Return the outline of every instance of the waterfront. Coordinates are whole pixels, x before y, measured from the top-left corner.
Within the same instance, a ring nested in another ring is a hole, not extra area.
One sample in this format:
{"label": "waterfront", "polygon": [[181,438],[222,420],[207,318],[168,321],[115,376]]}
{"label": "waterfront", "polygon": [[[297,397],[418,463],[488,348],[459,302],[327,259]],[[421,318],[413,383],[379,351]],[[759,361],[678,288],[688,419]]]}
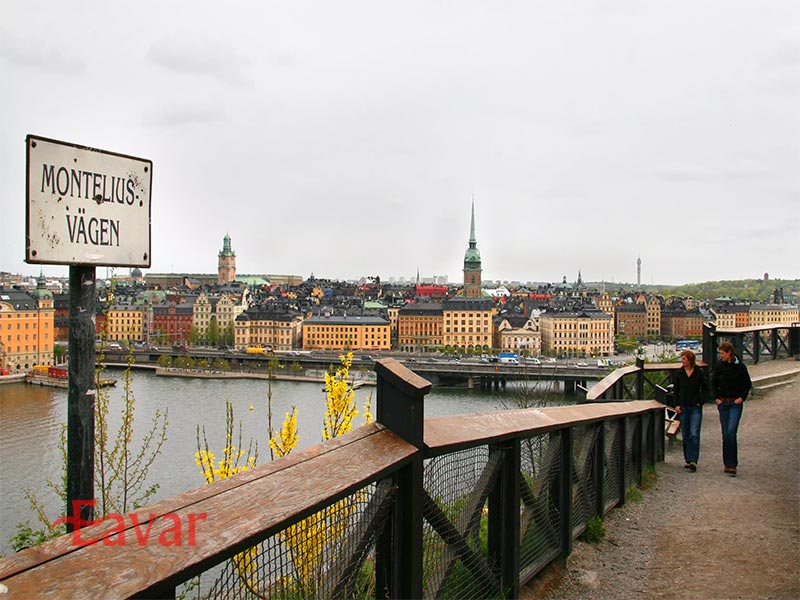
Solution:
{"label": "waterfront", "polygon": [[[203,480],[194,462],[197,425],[205,427],[210,449],[219,456],[224,445],[225,400],[230,400],[234,407],[236,423],[241,422],[243,446],[247,446],[250,439],[258,442],[260,465],[269,460],[267,437],[267,382],[262,380],[218,380],[157,377],[151,372],[133,371],[132,388],[136,398],[136,435],[141,436],[146,429],[155,410],[167,410],[169,414],[167,439],[150,478],[161,485],[155,499],[165,498],[202,485]],[[53,519],[61,509],[60,502],[47,487],[47,480],[57,481],[60,477],[59,435],[62,423],[66,422],[67,390],[19,384],[0,385],[0,490],[0,553],[11,553],[9,540],[16,532],[17,523],[29,521],[34,528],[39,527],[24,495],[24,489],[31,489],[44,504]],[[325,397],[320,383],[277,381],[272,383],[273,401],[273,425],[278,428],[285,414],[295,405],[299,410],[298,423],[301,448],[320,442]],[[493,411],[512,405],[521,396],[524,385],[520,384],[504,391],[470,390],[463,388],[433,388],[426,398],[425,413],[429,416]],[[111,399],[111,421],[115,429],[119,424],[121,403],[124,391],[122,370],[109,369],[106,374],[119,380],[116,387],[107,389]],[[365,386],[355,391],[359,411],[371,394],[374,408],[375,387]],[[543,391],[543,397],[550,403],[561,403],[563,396]],[[364,422],[359,415],[357,424]]]}

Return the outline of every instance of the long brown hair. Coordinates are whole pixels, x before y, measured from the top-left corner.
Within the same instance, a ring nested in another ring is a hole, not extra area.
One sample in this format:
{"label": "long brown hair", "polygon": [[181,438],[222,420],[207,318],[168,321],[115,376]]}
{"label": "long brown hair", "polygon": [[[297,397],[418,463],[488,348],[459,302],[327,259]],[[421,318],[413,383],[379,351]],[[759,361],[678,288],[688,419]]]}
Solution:
{"label": "long brown hair", "polygon": [[681,352],[681,357],[686,357],[689,363],[691,368],[694,369],[696,365],[696,357],[695,353],[691,350],[688,349]]}

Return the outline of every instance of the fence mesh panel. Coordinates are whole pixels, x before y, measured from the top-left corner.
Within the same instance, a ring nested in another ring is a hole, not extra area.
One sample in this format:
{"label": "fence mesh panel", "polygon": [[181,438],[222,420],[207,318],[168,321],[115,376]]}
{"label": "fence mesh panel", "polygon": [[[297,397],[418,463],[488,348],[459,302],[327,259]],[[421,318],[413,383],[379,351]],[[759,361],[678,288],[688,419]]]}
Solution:
{"label": "fence mesh panel", "polygon": [[[647,466],[655,464],[656,459],[655,457],[656,449],[650,443],[646,443],[644,447],[643,466]],[[648,412],[643,415],[642,435],[649,436],[653,426],[653,421],[655,418],[655,414],[651,412]]]}
{"label": "fence mesh panel", "polygon": [[573,454],[572,477],[573,490],[572,501],[572,525],[575,536],[585,529],[586,522],[595,512],[596,492],[593,478],[595,458],[595,449],[598,433],[598,426],[593,424],[575,427],[573,433]]}
{"label": "fence mesh panel", "polygon": [[560,551],[559,528],[560,511],[553,497],[557,490],[561,456],[561,432],[538,435],[521,440],[521,465],[520,568],[521,572],[536,571],[554,555]]}
{"label": "fence mesh panel", "polygon": [[614,419],[606,422],[604,447],[605,449],[605,496],[605,510],[607,511],[618,503],[621,498],[623,493],[618,467],[622,448],[620,437],[620,419]]}
{"label": "fence mesh panel", "polygon": [[277,599],[322,598],[360,598],[374,596],[374,548],[378,533],[390,514],[392,490],[387,481],[380,484],[371,484],[311,515],[236,556],[222,565],[221,572],[203,597],[224,600],[264,598]]}
{"label": "fence mesh panel", "polygon": [[[626,425],[625,430],[626,434],[625,445],[625,485],[627,488],[638,484],[637,461],[633,454],[638,451],[635,447],[635,440],[637,440],[637,433],[640,421],[638,417],[625,417]],[[622,490],[623,495],[628,490]]]}
{"label": "fence mesh panel", "polygon": [[485,485],[493,470],[488,447],[480,446],[429,459],[425,462],[424,487],[429,498],[423,525],[423,593],[426,598],[485,598],[500,595],[499,582],[494,569],[489,565],[487,549],[487,510],[485,500],[488,489]]}

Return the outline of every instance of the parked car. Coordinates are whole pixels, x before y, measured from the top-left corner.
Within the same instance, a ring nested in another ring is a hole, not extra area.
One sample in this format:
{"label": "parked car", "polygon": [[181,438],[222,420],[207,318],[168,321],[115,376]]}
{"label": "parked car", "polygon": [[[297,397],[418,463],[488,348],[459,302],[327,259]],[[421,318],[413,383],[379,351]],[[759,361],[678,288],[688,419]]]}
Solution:
{"label": "parked car", "polygon": [[528,363],[535,365],[540,365],[542,364],[541,360],[535,357],[528,357],[524,360]]}

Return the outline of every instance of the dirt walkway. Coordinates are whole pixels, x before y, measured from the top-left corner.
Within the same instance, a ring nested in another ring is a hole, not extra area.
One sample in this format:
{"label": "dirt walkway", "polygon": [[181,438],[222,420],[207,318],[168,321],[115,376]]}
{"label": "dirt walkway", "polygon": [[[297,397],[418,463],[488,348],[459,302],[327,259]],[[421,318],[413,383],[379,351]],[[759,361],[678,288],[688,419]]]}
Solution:
{"label": "dirt walkway", "polygon": [[[630,504],[606,516],[607,538],[597,546],[577,542],[560,582],[543,593],[541,588],[523,590],[522,598],[577,599],[657,598],[668,599],[714,599],[749,598],[800,599],[800,381],[754,394],[745,405],[739,432],[739,476],[733,479],[722,472],[720,427],[715,405],[705,406],[701,442],[701,454],[697,474],[684,470],[682,452],[677,443],[658,468],[659,480],[640,503]],[[800,366],[795,361],[778,361],[750,367],[752,377]]]}

